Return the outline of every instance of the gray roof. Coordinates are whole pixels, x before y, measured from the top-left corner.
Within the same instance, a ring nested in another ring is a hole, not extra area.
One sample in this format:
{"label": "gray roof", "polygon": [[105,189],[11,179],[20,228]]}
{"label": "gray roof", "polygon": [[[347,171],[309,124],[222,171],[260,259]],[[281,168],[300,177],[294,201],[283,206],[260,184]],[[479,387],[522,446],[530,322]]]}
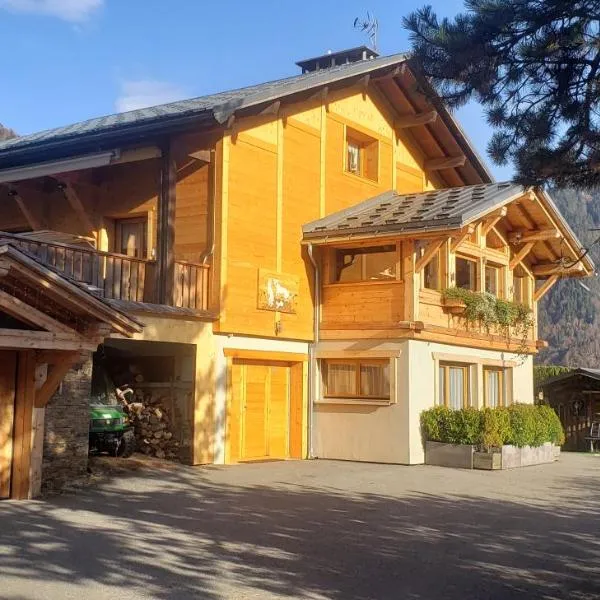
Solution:
{"label": "gray roof", "polygon": [[314,87],[330,84],[404,62],[409,57],[405,54],[401,53],[393,55],[356,62],[238,89],[152,107],[101,117],[0,142],[0,156],[14,150],[91,135],[162,120],[206,115],[219,124],[224,124],[235,111],[275,100],[290,95],[309,90]]}
{"label": "gray roof", "polygon": [[425,232],[459,228],[463,227],[482,215],[502,206],[525,192],[525,188],[520,184],[505,182],[450,188],[419,193],[401,195],[393,191],[389,191],[349,208],[312,222],[303,226],[304,239],[311,239],[362,234],[382,234],[396,232]]}
{"label": "gray roof", "polygon": [[545,387],[580,375],[589,379],[600,380],[600,369],[586,368],[580,367],[582,368],[575,368],[570,371],[556,376],[548,379],[539,384],[539,387]]}

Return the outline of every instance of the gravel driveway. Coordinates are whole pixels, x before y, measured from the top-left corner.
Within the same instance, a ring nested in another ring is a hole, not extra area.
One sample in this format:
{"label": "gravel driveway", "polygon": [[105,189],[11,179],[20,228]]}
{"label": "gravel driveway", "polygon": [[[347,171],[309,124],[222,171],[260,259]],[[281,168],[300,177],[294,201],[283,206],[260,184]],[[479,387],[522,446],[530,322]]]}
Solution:
{"label": "gravel driveway", "polygon": [[246,598],[425,599],[596,599],[600,597],[600,456],[563,454],[560,463],[504,472],[472,472],[421,466],[409,467],[324,461],[265,463],[223,467],[152,469],[106,480],[75,495],[66,495],[42,501],[0,503],[0,598],[13,600],[182,599]]}

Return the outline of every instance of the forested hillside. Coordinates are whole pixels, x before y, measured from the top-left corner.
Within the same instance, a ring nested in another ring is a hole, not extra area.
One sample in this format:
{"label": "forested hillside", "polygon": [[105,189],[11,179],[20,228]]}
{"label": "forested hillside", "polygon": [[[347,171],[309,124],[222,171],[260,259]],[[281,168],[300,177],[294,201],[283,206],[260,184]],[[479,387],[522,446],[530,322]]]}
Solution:
{"label": "forested hillside", "polygon": [[[582,280],[565,279],[558,282],[540,303],[539,310],[539,337],[549,342],[549,348],[540,352],[537,361],[539,363],[574,366],[600,367],[600,280],[596,277]],[[561,211],[582,242],[587,246],[600,236],[600,231],[589,231],[593,228],[600,227],[600,191],[594,193],[570,190],[550,192]],[[600,248],[597,244],[593,249],[591,255],[597,266],[600,262]],[[581,286],[582,282],[590,291]]]}

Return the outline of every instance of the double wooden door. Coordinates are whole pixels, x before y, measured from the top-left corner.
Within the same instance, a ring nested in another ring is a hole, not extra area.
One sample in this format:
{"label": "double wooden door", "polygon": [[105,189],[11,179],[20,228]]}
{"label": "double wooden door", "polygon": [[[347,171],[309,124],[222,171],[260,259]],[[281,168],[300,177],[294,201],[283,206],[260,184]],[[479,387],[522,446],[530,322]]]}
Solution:
{"label": "double wooden door", "polygon": [[17,354],[12,351],[0,351],[0,499],[9,498],[11,491],[11,473],[13,454],[16,376],[16,362]]}
{"label": "double wooden door", "polygon": [[239,460],[282,459],[290,456],[291,370],[289,364],[263,361],[238,360],[233,363],[231,371],[231,387],[229,435],[230,463]]}

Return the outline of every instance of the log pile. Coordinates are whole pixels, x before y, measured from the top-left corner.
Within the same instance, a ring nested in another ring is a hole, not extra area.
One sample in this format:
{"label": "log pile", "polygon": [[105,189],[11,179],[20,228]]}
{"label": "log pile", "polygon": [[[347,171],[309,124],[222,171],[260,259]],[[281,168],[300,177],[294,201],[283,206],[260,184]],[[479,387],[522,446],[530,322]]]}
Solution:
{"label": "log pile", "polygon": [[147,455],[162,459],[178,459],[180,454],[180,442],[175,438],[173,430],[173,416],[169,407],[173,405],[170,398],[149,394],[142,394],[140,390],[136,390],[135,400],[127,405],[127,411],[134,428],[137,450]]}

